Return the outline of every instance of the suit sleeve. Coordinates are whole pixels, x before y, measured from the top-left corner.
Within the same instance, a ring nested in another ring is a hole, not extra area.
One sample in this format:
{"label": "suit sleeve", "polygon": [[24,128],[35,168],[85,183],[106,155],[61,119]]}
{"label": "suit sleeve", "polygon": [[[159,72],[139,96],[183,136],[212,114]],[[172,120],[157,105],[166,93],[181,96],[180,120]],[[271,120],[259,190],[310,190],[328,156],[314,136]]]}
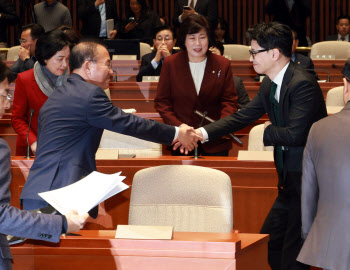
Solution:
{"label": "suit sleeve", "polygon": [[126,135],[132,136],[141,139],[157,143],[170,145],[174,139],[175,135],[175,127],[160,123],[156,121],[142,118],[128,113],[124,113],[120,108],[113,106],[112,102],[108,98],[105,93],[101,88],[97,88],[91,95],[89,98],[89,102],[87,110],[87,121],[92,126],[105,129]]}
{"label": "suit sleeve", "polygon": [[[16,82],[12,112],[12,124],[18,136],[23,137],[21,138],[26,139],[27,134],[29,125],[28,122],[29,120],[27,114],[29,110],[28,99],[27,92],[25,91],[25,87],[31,87],[29,86],[25,86],[21,76],[18,76]],[[37,136],[35,134],[32,129],[30,129],[28,138],[29,140],[29,145],[33,144],[37,140]]]}
{"label": "suit sleeve", "polygon": [[22,211],[10,205],[10,192],[9,188],[11,180],[11,175],[10,171],[11,167],[10,160],[10,149],[4,141],[0,139],[0,233],[21,237],[42,240],[54,242],[58,242],[62,231],[62,224],[63,220],[61,216],[55,215],[34,214],[27,211]]}
{"label": "suit sleeve", "polygon": [[313,126],[310,131],[310,134],[306,146],[304,150],[303,161],[302,184],[301,204],[302,222],[302,231],[304,239],[306,239],[316,215],[319,195],[319,191],[317,177],[314,164],[312,157]]}
{"label": "suit sleeve", "polygon": [[264,108],[260,94],[259,92],[246,107],[235,113],[208,125],[204,126],[204,128],[207,132],[209,137],[209,141],[212,141],[230,133],[237,131],[247,126],[258,119],[263,116],[266,112]]}
{"label": "suit sleeve", "polygon": [[180,21],[179,23],[178,17],[182,14],[183,10],[183,5],[182,5],[178,2],[182,0],[176,0],[175,2],[174,11],[174,15],[172,20],[173,22],[174,27],[176,27],[180,26]]}
{"label": "suit sleeve", "polygon": [[315,84],[310,80],[301,80],[293,85],[289,97],[289,106],[290,106],[288,118],[288,125],[281,127],[274,125],[269,125],[265,130],[263,140],[265,146],[273,146],[277,145],[284,146],[304,146],[311,126],[313,124],[314,114],[319,112],[316,109],[320,107],[320,102],[322,102],[317,94],[317,90]]}
{"label": "suit sleeve", "polygon": [[241,110],[246,104],[248,104],[250,101],[250,99],[247,93],[243,83],[242,79],[236,76],[233,76],[234,82],[238,97],[238,105]]}

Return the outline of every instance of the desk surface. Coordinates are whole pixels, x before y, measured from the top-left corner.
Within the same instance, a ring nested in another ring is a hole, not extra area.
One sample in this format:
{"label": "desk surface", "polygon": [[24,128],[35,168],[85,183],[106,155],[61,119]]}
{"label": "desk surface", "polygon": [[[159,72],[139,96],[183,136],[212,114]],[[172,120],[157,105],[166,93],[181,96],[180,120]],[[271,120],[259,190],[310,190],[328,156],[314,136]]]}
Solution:
{"label": "desk surface", "polygon": [[52,270],[57,269],[96,269],[96,264],[101,269],[180,269],[230,269],[246,270],[267,269],[267,249],[268,235],[254,234],[174,232],[172,240],[141,240],[115,239],[115,230],[101,231],[93,231],[80,231],[78,236],[62,236],[60,243],[55,244],[32,240],[11,247],[14,258],[14,270],[27,269],[48,269]]}

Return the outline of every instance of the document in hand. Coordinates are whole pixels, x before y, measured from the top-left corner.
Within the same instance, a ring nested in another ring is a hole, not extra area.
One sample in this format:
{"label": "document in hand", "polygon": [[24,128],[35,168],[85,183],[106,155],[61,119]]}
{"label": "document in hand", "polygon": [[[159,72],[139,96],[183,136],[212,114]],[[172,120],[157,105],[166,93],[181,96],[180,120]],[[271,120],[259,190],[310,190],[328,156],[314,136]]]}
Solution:
{"label": "document in hand", "polygon": [[76,210],[80,215],[86,213],[98,204],[130,187],[122,182],[125,178],[124,176],[120,176],[121,172],[109,175],[95,171],[84,178],[77,182],[65,187],[47,192],[43,192],[38,194],[40,196],[53,207],[63,215],[67,214],[70,210]]}

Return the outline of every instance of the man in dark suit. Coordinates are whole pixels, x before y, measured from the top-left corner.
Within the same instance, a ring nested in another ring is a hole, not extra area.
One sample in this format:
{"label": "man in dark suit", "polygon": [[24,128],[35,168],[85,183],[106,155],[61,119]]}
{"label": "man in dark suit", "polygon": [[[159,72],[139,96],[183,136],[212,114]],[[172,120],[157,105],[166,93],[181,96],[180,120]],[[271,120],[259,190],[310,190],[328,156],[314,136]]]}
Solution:
{"label": "man in dark suit", "polygon": [[[10,235],[54,242],[58,242],[62,233],[78,231],[83,226],[88,215],[79,216],[73,213],[66,216],[39,214],[26,211],[22,211],[10,205],[10,200],[11,166],[10,150],[6,142],[0,138],[0,270],[12,270],[12,257],[6,235]],[[6,109],[10,109],[11,105],[10,101],[11,97],[8,92],[10,72],[5,63],[0,62],[0,120]]]}
{"label": "man in dark suit", "polygon": [[[175,0],[175,10],[173,20],[173,25],[176,27],[180,26],[180,25],[189,15],[198,13],[203,16],[207,19],[212,30],[216,29],[216,25],[218,14],[217,0]],[[183,6],[187,6],[189,8],[184,9]]]}
{"label": "man in dark suit", "polygon": [[[39,192],[60,188],[76,182],[96,169],[95,155],[104,129],[136,137],[142,139],[169,145],[176,139],[183,142],[188,150],[192,150],[196,145],[197,137],[194,133],[194,129],[187,126],[179,127],[174,127],[126,113],[114,106],[105,93],[103,89],[108,88],[110,77],[113,73],[111,67],[111,60],[107,49],[102,45],[91,42],[82,42],[72,49],[69,62],[72,73],[66,83],[56,89],[40,110],[39,119],[37,147],[36,157],[21,194],[24,209],[32,209],[46,206],[45,202],[38,196]],[[93,212],[91,216],[96,217],[98,212]]]}
{"label": "man in dark suit", "polygon": [[161,71],[162,64],[164,59],[173,53],[173,48],[176,42],[176,39],[174,39],[174,34],[172,30],[169,26],[163,26],[158,29],[154,37],[153,42],[154,51],[150,53],[143,56],[141,60],[141,66],[136,78],[137,81],[142,81],[142,76],[159,76]]}
{"label": "man in dark suit", "polygon": [[240,130],[255,121],[267,113],[270,120],[266,122],[263,138],[265,146],[274,146],[274,157],[279,179],[278,186],[278,195],[262,227],[261,232],[270,234],[270,239],[268,247],[268,258],[272,270],[287,269],[308,269],[303,265],[295,260],[302,245],[301,232],[300,191],[303,152],[309,130],[312,124],[327,115],[324,98],[317,82],[310,74],[296,67],[294,63],[290,61],[293,38],[290,28],[285,25],[274,22],[269,24],[263,23],[259,24],[248,30],[248,35],[251,42],[251,61],[257,73],[267,75],[262,82],[258,93],[246,107],[235,113],[197,130],[198,134],[202,136],[204,141],[211,141],[221,137],[226,134]]}
{"label": "man in dark suit", "polygon": [[342,16],[337,17],[336,27],[337,31],[337,34],[328,36],[326,39],[326,41],[343,41],[350,42],[349,33],[350,35],[350,20],[349,16],[344,15],[340,15]]}
{"label": "man in dark suit", "polygon": [[[99,38],[104,39],[109,38],[114,39],[117,34],[117,26],[119,21],[117,13],[116,2],[115,0],[78,0],[77,6],[78,12],[78,18],[82,20],[82,28],[81,33],[84,37],[93,38]],[[114,23],[115,25],[114,30],[107,34],[107,30],[106,21],[110,19],[114,19]]]}

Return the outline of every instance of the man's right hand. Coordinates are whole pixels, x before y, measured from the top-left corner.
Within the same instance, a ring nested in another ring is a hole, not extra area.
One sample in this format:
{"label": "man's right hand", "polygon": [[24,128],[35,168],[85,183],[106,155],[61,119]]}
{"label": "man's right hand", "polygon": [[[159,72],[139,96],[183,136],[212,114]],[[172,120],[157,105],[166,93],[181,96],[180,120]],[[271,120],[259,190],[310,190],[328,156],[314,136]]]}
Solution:
{"label": "man's right hand", "polygon": [[174,150],[180,146],[181,145],[180,149],[181,153],[185,153],[187,155],[189,151],[191,151],[196,147],[198,147],[197,142],[200,138],[195,132],[193,128],[185,124],[181,124],[183,125],[179,126],[179,131],[178,138],[174,141],[175,145],[174,146]]}
{"label": "man's right hand", "polygon": [[86,220],[89,216],[89,214],[87,213],[83,215],[77,215],[79,214],[75,211],[71,211],[71,212],[64,216],[66,217],[68,226],[67,231],[66,233],[70,233],[79,231],[84,225],[86,221]]}
{"label": "man's right hand", "polygon": [[23,61],[28,58],[30,58],[30,50],[29,52],[30,47],[28,50],[23,47],[20,47],[19,54],[18,52],[18,57]]}

